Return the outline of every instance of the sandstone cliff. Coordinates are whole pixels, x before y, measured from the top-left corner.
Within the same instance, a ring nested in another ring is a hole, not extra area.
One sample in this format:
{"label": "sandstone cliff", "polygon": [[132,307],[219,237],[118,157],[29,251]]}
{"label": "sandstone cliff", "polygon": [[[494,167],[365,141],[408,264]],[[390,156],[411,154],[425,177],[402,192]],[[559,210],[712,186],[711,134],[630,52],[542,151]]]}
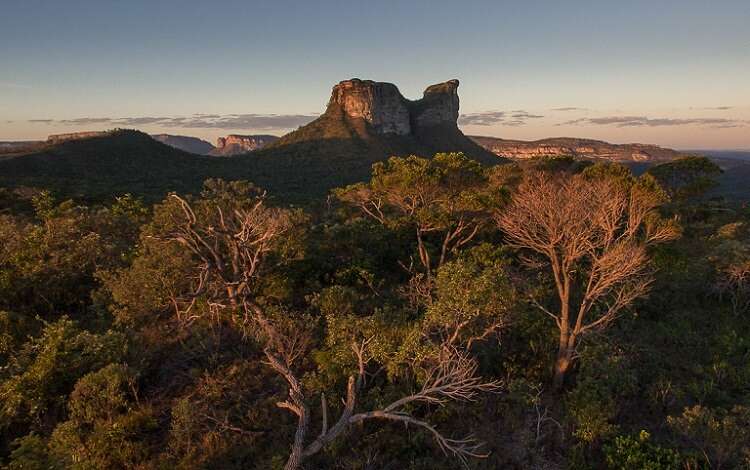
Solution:
{"label": "sandstone cliff", "polygon": [[414,135],[427,128],[446,125],[457,128],[459,101],[457,90],[460,81],[453,80],[429,86],[425,91],[422,99],[412,101],[403,97],[396,86],[390,83],[376,82],[370,80],[350,79],[341,82],[334,86],[326,113],[332,112],[332,108],[339,108],[348,118],[364,120],[376,134]]}
{"label": "sandstone cliff", "polygon": [[535,141],[527,141],[509,140],[491,137],[471,136],[470,138],[488,150],[499,156],[515,159],[526,159],[542,157],[567,156],[578,158],[624,162],[652,162],[665,161],[686,156],[686,155],[674,150],[653,145],[643,144],[612,144],[598,140],[571,138],[552,138]]}
{"label": "sandstone cliff", "polygon": [[216,156],[228,156],[246,153],[260,149],[277,140],[278,136],[268,135],[239,135],[234,134],[218,138],[216,147],[207,153]]}
{"label": "sandstone cliff", "polygon": [[328,107],[340,107],[348,117],[362,119],[368,123],[376,133],[381,134],[393,133],[399,135],[407,135],[411,133],[410,116],[407,101],[393,84],[368,80],[351,79],[341,82],[334,86]]}

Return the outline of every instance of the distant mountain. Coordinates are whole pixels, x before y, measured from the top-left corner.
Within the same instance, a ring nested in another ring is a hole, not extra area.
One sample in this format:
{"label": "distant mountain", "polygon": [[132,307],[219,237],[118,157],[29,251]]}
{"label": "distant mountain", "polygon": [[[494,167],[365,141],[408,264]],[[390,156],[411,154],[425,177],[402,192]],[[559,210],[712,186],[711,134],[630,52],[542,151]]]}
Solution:
{"label": "distant mountain", "polygon": [[318,119],[288,134],[266,147],[253,153],[254,160],[260,162],[267,158],[273,159],[280,166],[288,166],[289,185],[296,188],[325,186],[330,188],[369,178],[372,164],[394,155],[403,156],[412,154],[429,157],[438,152],[460,151],[489,166],[503,161],[462,134],[457,125],[459,102],[457,90],[459,83],[453,80],[428,87],[421,99],[413,101],[405,99],[394,84],[366,80],[352,79],[341,82],[334,86],[326,110]]}
{"label": "distant mountain", "polygon": [[686,156],[687,154],[654,145],[642,144],[613,144],[597,140],[576,138],[551,138],[535,141],[524,141],[503,139],[494,137],[471,136],[469,137],[489,151],[499,156],[515,159],[525,159],[549,156],[570,156],[578,158],[624,162],[653,162],[666,161]]}
{"label": "distant mountain", "polygon": [[279,139],[279,136],[269,135],[242,135],[232,134],[225,137],[218,138],[216,147],[212,149],[209,153],[215,156],[231,156],[246,153],[253,151],[258,150]]}
{"label": "distant mountain", "polygon": [[216,148],[210,143],[204,140],[195,137],[187,136],[163,134],[150,135],[158,141],[175,148],[198,155],[207,155]]}
{"label": "distant mountain", "polygon": [[[369,178],[372,163],[390,155],[387,146],[400,152],[427,155],[439,150],[472,150],[448,124],[419,130],[419,140],[412,135],[375,135],[364,119],[350,119],[341,106],[330,106],[323,117],[263,149],[230,158],[219,158],[189,153],[164,144],[139,131],[120,130],[91,134],[71,134],[42,142],[31,142],[29,147],[0,155],[0,187],[28,187],[50,188],[61,197],[73,197],[85,200],[101,200],[128,193],[143,197],[149,202],[159,201],[170,191],[193,193],[199,191],[205,178],[245,179],[267,189],[277,199],[303,205],[324,196],[332,188]],[[727,158],[721,159],[713,157],[725,169],[718,194],[741,200],[750,200],[750,162]],[[485,162],[501,161],[500,157],[484,152]],[[625,162],[632,166],[647,167],[654,162]],[[434,138],[432,146],[420,139]]]}
{"label": "distant mountain", "polygon": [[0,186],[29,186],[51,188],[65,197],[78,197],[86,199],[104,198],[119,194],[129,193],[160,198],[168,191],[192,191],[199,188],[204,178],[210,175],[210,157],[203,157],[182,151],[157,141],[145,133],[129,130],[118,130],[93,134],[79,133],[50,139],[41,146],[24,153],[0,156]]}
{"label": "distant mountain", "polygon": [[700,154],[705,155],[712,158],[720,159],[739,160],[746,161],[750,162],[750,150],[692,150],[689,152],[696,154]]}
{"label": "distant mountain", "polygon": [[43,141],[0,141],[0,155],[5,154],[27,151],[33,148],[37,148],[43,144]]}
{"label": "distant mountain", "polygon": [[458,80],[452,80],[427,87],[421,99],[412,101],[403,97],[396,86],[390,83],[352,79],[343,81],[334,86],[326,111],[318,119],[283,137],[266,148],[269,152],[283,149],[296,154],[311,153],[319,158],[330,160],[343,153],[369,170],[370,163],[383,160],[390,156],[414,154],[429,157],[438,152],[463,152],[484,164],[495,164],[502,161],[469,139],[458,129],[457,122],[459,111]]}

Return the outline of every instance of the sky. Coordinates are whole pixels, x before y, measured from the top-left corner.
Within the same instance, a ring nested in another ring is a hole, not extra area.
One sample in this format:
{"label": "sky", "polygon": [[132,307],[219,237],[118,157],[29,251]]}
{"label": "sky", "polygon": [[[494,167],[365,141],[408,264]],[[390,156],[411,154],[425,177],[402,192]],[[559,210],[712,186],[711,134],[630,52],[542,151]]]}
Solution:
{"label": "sky", "polygon": [[213,141],[222,134],[285,133],[311,120],[324,109],[334,83],[354,77],[395,83],[407,98],[417,99],[427,85],[455,78],[460,79],[461,127],[465,133],[528,140],[558,136],[595,138],[618,143],[644,142],[682,149],[750,149],[750,1],[743,0],[441,1],[344,1],[52,0],[0,0],[0,140],[37,140],[55,133],[123,127],[200,137]]}

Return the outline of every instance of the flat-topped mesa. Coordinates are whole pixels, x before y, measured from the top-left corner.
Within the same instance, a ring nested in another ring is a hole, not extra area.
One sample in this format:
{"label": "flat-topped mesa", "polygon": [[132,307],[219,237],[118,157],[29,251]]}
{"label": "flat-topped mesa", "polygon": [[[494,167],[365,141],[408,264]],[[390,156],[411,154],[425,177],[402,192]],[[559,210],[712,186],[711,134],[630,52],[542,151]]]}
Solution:
{"label": "flat-topped mesa", "polygon": [[86,132],[79,132],[49,135],[46,141],[50,144],[57,144],[68,141],[84,139],[109,135],[111,133],[108,131],[88,131]]}
{"label": "flat-topped mesa", "polygon": [[459,85],[459,81],[455,79],[445,82],[429,86],[425,91],[422,99],[414,102],[413,118],[416,126],[421,128],[447,124],[456,125],[459,114],[459,99],[457,90]]}
{"label": "flat-topped mesa", "polygon": [[385,134],[408,135],[413,134],[421,128],[444,124],[457,125],[459,103],[457,91],[459,83],[457,79],[427,87],[421,100],[410,101],[403,97],[396,86],[390,83],[356,79],[342,81],[334,86],[328,108],[338,106],[347,116],[365,120],[377,134]]}
{"label": "flat-topped mesa", "polygon": [[209,153],[212,155],[227,156],[245,153],[257,150],[278,139],[278,137],[270,135],[242,135],[232,134],[225,137],[220,137],[217,139],[216,148]]}
{"label": "flat-topped mesa", "polygon": [[376,133],[381,134],[393,133],[399,135],[407,135],[411,133],[410,118],[407,102],[394,84],[382,82],[376,82],[369,80],[352,79],[341,82],[334,87],[328,107],[339,105],[345,114],[353,118],[361,118],[370,124]]}

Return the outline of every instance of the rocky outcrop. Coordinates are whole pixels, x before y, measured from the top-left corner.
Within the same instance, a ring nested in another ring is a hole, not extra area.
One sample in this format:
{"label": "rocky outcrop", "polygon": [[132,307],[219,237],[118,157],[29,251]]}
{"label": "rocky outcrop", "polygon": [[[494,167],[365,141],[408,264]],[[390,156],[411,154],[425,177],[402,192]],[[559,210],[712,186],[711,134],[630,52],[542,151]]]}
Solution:
{"label": "rocky outcrop", "polygon": [[370,178],[373,163],[384,161],[390,157],[416,155],[427,158],[443,152],[460,152],[485,165],[494,165],[504,161],[465,136],[458,127],[457,120],[459,114],[458,81],[452,80],[428,87],[420,100],[409,100],[403,97],[395,85],[371,80],[349,79],[334,85],[326,110],[315,120],[283,136],[277,141],[256,153],[254,160],[269,158],[277,160],[288,158],[297,162],[295,169],[298,173],[298,187],[306,187],[311,180],[318,184],[335,181],[334,186],[342,186]]}
{"label": "rocky outcrop", "polygon": [[363,119],[370,124],[375,132],[381,134],[392,133],[400,135],[407,135],[411,133],[410,116],[406,101],[394,84],[367,80],[352,79],[341,82],[334,87],[328,106],[340,106],[347,116],[357,119]]}
{"label": "rocky outcrop", "polygon": [[459,113],[458,80],[451,80],[428,87],[425,91],[422,99],[412,101],[403,97],[396,86],[390,83],[356,79],[349,79],[341,82],[334,86],[328,105],[327,113],[333,113],[338,107],[348,118],[364,120],[376,134],[414,135],[427,128],[446,125],[457,128],[457,121]]}
{"label": "rocky outcrop", "polygon": [[246,153],[260,149],[277,140],[278,136],[268,135],[237,135],[233,134],[225,137],[221,137],[217,139],[216,148],[209,152],[210,155],[219,156],[228,156]]}
{"label": "rocky outcrop", "polygon": [[446,82],[430,86],[425,91],[422,99],[412,103],[415,124],[419,128],[423,128],[448,124],[456,125],[459,114],[459,99],[457,91],[459,85],[459,81],[454,79]]}
{"label": "rocky outcrop", "polygon": [[491,137],[471,136],[469,137],[486,149],[499,156],[515,159],[528,159],[544,157],[569,156],[579,158],[625,162],[642,162],[665,161],[686,156],[686,155],[674,150],[653,145],[643,144],[611,144],[606,142],[588,139],[564,138],[553,138],[536,141],[527,141],[509,140]]}
{"label": "rocky outcrop", "polygon": [[50,135],[47,139],[47,143],[52,144],[57,144],[68,141],[84,139],[109,135],[111,133],[108,131],[87,131],[85,132],[79,132],[69,133]]}

